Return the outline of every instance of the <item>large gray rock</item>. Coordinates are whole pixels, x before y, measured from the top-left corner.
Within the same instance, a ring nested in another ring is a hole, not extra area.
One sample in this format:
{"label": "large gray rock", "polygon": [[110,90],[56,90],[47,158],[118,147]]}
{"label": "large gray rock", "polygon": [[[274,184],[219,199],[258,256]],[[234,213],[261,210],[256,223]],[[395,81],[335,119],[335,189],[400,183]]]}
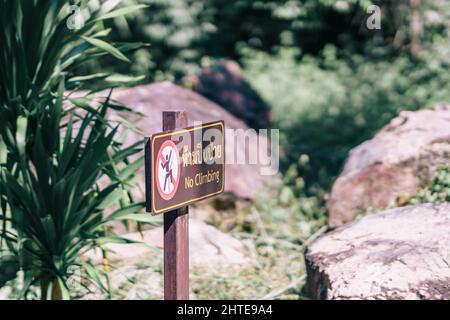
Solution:
{"label": "large gray rock", "polygon": [[[196,300],[196,274],[200,273],[201,277],[209,279],[218,274],[222,279],[229,271],[231,275],[241,268],[254,267],[257,263],[253,258],[252,254],[255,250],[252,242],[246,243],[220,231],[198,219],[190,219],[189,227],[191,287],[190,298]],[[163,259],[163,250],[151,250],[141,244],[109,244],[105,247],[111,251],[108,255],[112,267],[109,274],[111,288],[115,299],[135,300],[150,299],[162,299],[164,290],[162,269]],[[126,234],[126,238],[142,242],[161,249],[163,245],[163,227],[150,230],[144,230],[142,234],[136,233]],[[105,294],[91,286],[92,293],[80,292],[81,299],[98,300],[106,299]],[[88,259],[97,264],[102,263],[102,254],[97,250],[88,252],[84,255],[84,259]],[[10,291],[0,289],[0,298],[9,296]]]}
{"label": "large gray rock", "polygon": [[[198,219],[189,219],[189,257],[191,265],[200,266],[237,265],[252,263],[247,253],[248,249],[241,241],[226,234]],[[149,248],[140,244],[116,244],[112,243],[106,245],[106,248],[111,251],[108,256],[110,260],[115,262],[135,260],[149,252]],[[150,230],[146,230],[141,233],[133,233],[122,235],[124,237],[131,240],[141,242],[154,247],[159,248],[163,248],[163,228],[159,227]],[[101,251],[89,251],[84,258],[89,259],[96,263],[100,263],[102,259]]]}
{"label": "large gray rock", "polygon": [[426,204],[394,209],[367,216],[350,224],[323,236],[311,244],[305,254],[308,273],[308,290],[313,299],[450,299],[450,204],[437,205]]}
{"label": "large gray rock", "polygon": [[191,83],[195,91],[220,105],[253,128],[266,128],[270,127],[270,110],[268,106],[245,79],[239,66],[235,61],[225,61],[219,62],[210,67],[203,69],[199,76],[190,77],[186,82]]}
{"label": "large gray rock", "polygon": [[329,214],[329,226],[333,228],[338,227],[353,220],[358,214],[368,208],[384,208],[405,195],[414,195],[434,179],[438,165],[450,163],[450,108],[441,105],[434,110],[424,110],[413,112],[403,112],[373,138],[352,150],[342,173],[333,186],[329,201],[327,205]]}
{"label": "large gray rock", "polygon": [[[123,89],[113,91],[112,99],[118,101],[136,112],[142,113],[143,117],[137,117],[129,114],[125,116],[129,123],[134,124],[139,131],[129,132],[124,138],[126,144],[130,145],[138,141],[142,141],[144,146],[144,137],[148,137],[155,133],[162,131],[162,111],[187,111],[189,119],[189,125],[193,125],[196,121],[208,122],[220,120],[224,120],[226,128],[226,149],[226,159],[235,159],[237,153],[249,155],[250,149],[249,144],[239,140],[235,140],[235,144],[230,143],[234,137],[229,129],[248,129],[245,123],[232,115],[220,106],[198,94],[190,90],[184,89],[168,82],[138,86],[133,88]],[[239,198],[251,198],[255,197],[268,179],[260,174],[260,165],[250,165],[226,164],[225,191],[233,194]],[[144,190],[144,167],[139,171],[141,190]],[[266,139],[262,135],[257,139]],[[144,199],[138,195],[137,199]]]}

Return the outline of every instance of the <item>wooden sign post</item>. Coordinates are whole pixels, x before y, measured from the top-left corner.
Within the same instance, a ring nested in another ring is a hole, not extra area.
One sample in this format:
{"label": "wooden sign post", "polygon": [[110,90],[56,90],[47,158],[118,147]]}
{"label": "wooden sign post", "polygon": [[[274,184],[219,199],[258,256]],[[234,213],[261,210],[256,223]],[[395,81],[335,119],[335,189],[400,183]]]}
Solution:
{"label": "wooden sign post", "polygon": [[145,153],[146,183],[146,203],[147,211],[154,214],[164,213],[164,299],[169,300],[189,300],[189,267],[188,204],[196,202],[220,194],[224,189],[225,165],[224,122],[220,121],[187,128],[188,121],[186,112],[163,112],[163,132],[154,135],[146,141]]}
{"label": "wooden sign post", "polygon": [[[189,244],[188,229],[189,225],[188,206],[187,206],[167,212],[164,216],[164,300],[189,300]],[[184,112],[163,112],[163,131],[170,131],[186,127],[188,123],[187,114]]]}

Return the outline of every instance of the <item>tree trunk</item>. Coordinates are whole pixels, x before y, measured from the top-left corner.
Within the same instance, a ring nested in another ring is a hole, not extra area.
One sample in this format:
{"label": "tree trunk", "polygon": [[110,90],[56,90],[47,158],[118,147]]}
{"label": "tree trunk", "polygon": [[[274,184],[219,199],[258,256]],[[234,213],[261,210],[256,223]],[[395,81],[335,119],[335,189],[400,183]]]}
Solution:
{"label": "tree trunk", "polygon": [[411,31],[411,35],[410,52],[412,57],[417,60],[420,58],[422,48],[421,44],[421,40],[423,33],[423,25],[421,13],[421,0],[410,0],[410,4],[412,11],[410,26]]}
{"label": "tree trunk", "polygon": [[59,279],[55,279],[53,282],[52,287],[52,297],[51,295],[52,300],[62,300],[62,293],[59,281],[57,280]]}
{"label": "tree trunk", "polygon": [[52,280],[49,279],[51,278],[47,275],[43,275],[42,274],[40,283],[41,295],[41,300],[48,300],[48,293],[49,285],[52,284],[51,296],[51,300],[62,300],[62,293],[60,285],[58,279]]}
{"label": "tree trunk", "polygon": [[48,277],[42,274],[40,282],[41,296],[41,300],[47,300],[47,294],[49,283]]}

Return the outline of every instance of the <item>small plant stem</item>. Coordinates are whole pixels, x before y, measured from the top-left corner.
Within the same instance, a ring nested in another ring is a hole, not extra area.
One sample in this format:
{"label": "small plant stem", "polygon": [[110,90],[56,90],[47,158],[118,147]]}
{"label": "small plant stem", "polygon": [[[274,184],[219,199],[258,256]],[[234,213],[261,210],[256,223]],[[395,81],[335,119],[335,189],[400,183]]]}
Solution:
{"label": "small plant stem", "polygon": [[59,279],[55,279],[52,284],[52,297],[51,295],[52,300],[62,300],[62,293],[59,281],[57,280]]}
{"label": "small plant stem", "polygon": [[112,300],[112,299],[111,280],[109,274],[110,269],[109,264],[109,260],[108,260],[106,251],[102,248],[102,258],[103,256],[102,263],[105,274],[106,284],[107,288],[107,292],[108,300]]}

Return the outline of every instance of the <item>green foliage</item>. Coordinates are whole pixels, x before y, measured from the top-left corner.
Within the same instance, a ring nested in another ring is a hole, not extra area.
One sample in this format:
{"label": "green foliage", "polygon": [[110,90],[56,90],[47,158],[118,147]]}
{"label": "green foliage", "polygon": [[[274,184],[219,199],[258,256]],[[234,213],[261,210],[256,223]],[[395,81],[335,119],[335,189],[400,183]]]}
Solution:
{"label": "green foliage", "polygon": [[[112,88],[115,82],[107,81],[111,74],[76,76],[75,71],[79,66],[109,54],[122,61],[128,61],[123,52],[140,45],[123,45],[116,47],[101,39],[110,32],[104,29],[103,22],[141,8],[142,6],[115,8],[114,1],[105,1],[97,8],[90,7],[87,1],[76,1],[87,18],[81,28],[75,30],[68,28],[67,19],[70,15],[69,1],[60,0],[14,1],[0,0],[0,123],[0,206],[1,230],[0,255],[1,285],[19,274],[23,274],[23,289],[20,297],[26,297],[30,287],[37,284],[41,285],[41,298],[69,298],[67,281],[70,275],[69,267],[79,265],[79,258],[85,251],[109,242],[126,243],[130,241],[106,233],[106,224],[114,220],[154,221],[140,215],[132,215],[143,207],[143,203],[133,204],[128,191],[132,184],[133,174],[142,163],[142,158],[131,164],[127,159],[141,150],[137,144],[124,149],[117,141],[117,126],[105,119],[108,108],[130,113],[128,108],[111,103],[108,98],[98,109],[89,102],[89,97],[72,99],[64,94],[66,89],[81,89],[88,80],[99,78],[105,80],[97,88]],[[88,280],[106,290],[97,271],[87,263],[81,265]],[[107,218],[103,217],[104,209],[114,207],[118,210]]]}
{"label": "green foliage", "polygon": [[[65,289],[65,281],[71,275],[67,273],[70,266],[76,265],[78,257],[87,250],[102,245],[106,242],[117,241],[128,242],[122,238],[105,237],[105,225],[109,222],[129,215],[143,209],[143,204],[125,205],[107,218],[103,218],[103,211],[125,196],[125,203],[129,203],[126,181],[128,176],[133,173],[126,168],[117,173],[115,168],[127,158],[136,153],[138,147],[134,145],[124,149],[114,140],[117,132],[117,127],[112,129],[104,117],[110,105],[107,100],[98,113],[86,114],[70,113],[63,125],[65,129],[65,138],[59,138],[60,132],[59,126],[62,105],[51,105],[51,112],[41,116],[34,134],[35,139],[27,155],[18,154],[17,165],[11,172],[2,167],[0,182],[0,193],[8,204],[11,215],[2,215],[2,219],[10,222],[11,230],[4,230],[3,236],[10,251],[18,257],[23,268],[30,280],[29,285],[38,280],[43,280],[55,284],[57,280]],[[105,187],[100,186],[99,182],[106,177],[112,181]]]}
{"label": "green foliage", "polygon": [[[59,82],[57,75],[64,75],[67,80],[66,88],[82,88],[83,81],[71,79],[74,71],[79,65],[88,63],[108,54],[113,54],[116,58],[127,60],[119,51],[102,40],[109,32],[103,25],[105,19],[112,18],[122,13],[121,8],[114,11],[114,7],[105,5],[93,10],[88,7],[86,1],[75,1],[89,16],[80,29],[69,29],[67,25],[67,19],[70,15],[69,4],[68,0],[34,1],[21,0],[17,1],[0,0],[0,45],[2,49],[0,57],[0,101],[7,110],[2,116],[7,117],[18,115],[34,114],[43,110],[47,101],[48,92],[55,92]],[[129,45],[120,47],[121,51],[135,48],[138,45]],[[106,79],[111,74],[102,74],[99,78]],[[142,6],[133,6],[133,11],[142,8]]]}
{"label": "green foliage", "polygon": [[215,210],[211,209],[207,222],[226,232],[251,234],[256,237],[264,237],[269,236],[299,244],[305,244],[307,240],[320,229],[326,226],[327,219],[324,202],[325,190],[319,190],[312,196],[305,195],[304,188],[301,184],[305,180],[292,170],[288,170],[284,177],[283,181],[276,180],[262,191],[258,195],[251,203],[238,202],[235,207],[229,207],[222,205],[216,205]]}
{"label": "green foliage", "polygon": [[[299,168],[299,174],[305,177],[306,189],[311,189],[310,181],[317,181],[327,189],[350,148],[369,138],[401,110],[414,110],[449,100],[448,88],[449,78],[444,71],[450,66],[448,51],[449,25],[448,3],[440,1],[422,1],[420,7],[414,8],[409,1],[356,1],[323,0],[241,1],[144,0],[148,7],[132,15],[129,19],[109,22],[108,26],[112,28],[111,39],[119,41],[138,41],[151,42],[153,47],[136,52],[132,71],[147,71],[148,80],[166,78],[177,81],[185,76],[197,73],[201,66],[206,66],[218,59],[234,59],[244,66],[248,79],[272,107],[276,126],[282,130],[288,163],[296,163],[299,155],[306,154],[310,157],[309,171]],[[382,8],[381,30],[369,30],[365,24],[370,14],[365,9],[374,4]],[[413,53],[412,44],[419,41],[420,54]],[[410,27],[414,24],[419,27],[417,32]],[[419,21],[413,22],[413,16],[419,17]]]}
{"label": "green foliage", "polygon": [[[278,127],[285,128],[292,145],[306,145],[320,149],[345,150],[365,140],[397,114],[399,110],[431,107],[434,103],[444,101],[450,98],[446,89],[447,76],[437,73],[435,67],[423,62],[420,70],[405,56],[390,62],[374,62],[365,60],[363,56],[354,56],[350,62],[339,61],[336,57],[336,49],[330,45],[319,59],[308,56],[297,62],[298,50],[291,48],[281,48],[277,56],[273,56],[247,48],[243,49],[247,57],[244,64],[247,76],[252,84],[272,106],[272,110]],[[448,67],[448,63],[440,63],[439,69]],[[433,81],[429,82],[430,77]]]}
{"label": "green foliage", "polygon": [[[260,216],[261,221],[255,225],[255,230],[261,237],[267,232],[272,236],[288,240],[297,243],[304,244],[313,234],[326,225],[327,218],[322,198],[313,196],[309,197],[302,195],[296,195],[296,189],[287,185],[271,190],[272,193],[262,194],[257,200],[254,207],[256,211],[252,212]],[[259,223],[263,226],[263,230],[259,228]]]}
{"label": "green foliage", "polygon": [[[62,79],[65,79],[62,89],[83,89],[86,82],[94,78],[101,78],[106,81],[102,84],[97,85],[97,89],[113,87],[115,83],[107,81],[111,74],[105,73],[78,77],[74,76],[74,70],[80,65],[110,54],[125,61],[126,59],[118,50],[100,39],[109,32],[103,28],[103,23],[106,18],[116,17],[123,9],[114,10],[114,6],[106,6],[109,1],[105,2],[104,6],[92,10],[87,7],[86,1],[75,1],[89,16],[80,29],[74,30],[68,28],[67,19],[70,15],[69,2],[65,0],[14,1],[0,0],[0,7],[0,119],[2,123],[0,130],[0,135],[5,146],[12,153],[17,147],[16,137],[21,117],[25,117],[28,137],[23,141],[26,145],[33,142],[33,133],[40,114],[48,112],[53,99],[65,99],[57,91]],[[128,45],[119,47],[123,52],[133,48],[137,45]],[[133,6],[134,11],[142,6]]]}
{"label": "green foliage", "polygon": [[410,204],[429,203],[441,203],[450,202],[450,167],[444,166],[438,170],[437,176],[431,184],[419,192],[416,196],[411,199]]}
{"label": "green foliage", "polygon": [[[153,43],[149,50],[140,50],[136,52],[132,69],[136,71],[146,70],[150,79],[159,79],[163,77],[177,80],[188,74],[197,72],[201,64],[207,64],[212,59],[229,58],[240,61],[242,57],[236,47],[236,43],[245,43],[266,52],[271,52],[273,48],[281,44],[282,40],[280,36],[283,31],[290,30],[295,33],[295,42],[307,52],[316,52],[323,47],[325,38],[328,42],[338,42],[338,37],[357,37],[360,28],[354,20],[361,21],[365,14],[356,19],[352,14],[358,9],[362,11],[369,2],[362,4],[357,1],[344,2],[346,8],[338,7],[344,1],[312,1],[249,1],[235,0],[231,1],[215,0],[211,1],[185,0],[128,0],[127,3],[143,3],[148,4],[147,8],[136,13],[127,19],[117,19],[107,24],[112,28],[111,39],[117,41],[141,41]],[[123,66],[119,66],[120,70],[124,70]]]}
{"label": "green foliage", "polygon": [[[335,175],[347,153],[351,148],[372,137],[374,133],[386,124],[402,110],[415,110],[421,108],[431,107],[436,103],[450,100],[450,96],[447,89],[450,79],[447,73],[440,71],[450,67],[447,59],[436,56],[432,59],[427,56],[420,62],[414,62],[404,55],[390,61],[382,60],[378,61],[368,60],[359,55],[355,55],[348,61],[338,59],[336,47],[329,45],[319,57],[305,56],[299,59],[300,50],[290,47],[281,47],[275,56],[244,46],[241,50],[245,58],[244,63],[245,75],[252,85],[272,107],[272,112],[276,127],[281,128],[282,140],[287,156],[288,163],[294,163],[300,175],[304,177],[307,189],[311,188],[310,181],[318,182],[325,187],[331,183],[329,177]],[[299,156],[303,154],[307,155],[310,161],[306,167],[299,166]]]}
{"label": "green foliage", "polygon": [[[0,0],[0,165],[0,200],[2,231],[0,263],[0,286],[16,275],[18,268],[25,270],[25,286],[42,281],[44,298],[51,290],[54,297],[67,296],[68,266],[79,264],[77,257],[84,251],[108,241],[124,241],[105,232],[107,223],[102,214],[110,200],[123,199],[116,204],[117,212],[109,219],[148,221],[148,217],[134,214],[142,204],[130,204],[128,193],[133,172],[139,162],[130,165],[125,158],[138,150],[136,146],[123,150],[116,138],[116,128],[103,117],[107,108],[124,109],[106,101],[100,109],[93,108],[88,99],[65,98],[62,92],[69,89],[101,89],[166,78],[177,81],[217,59],[233,59],[241,64],[249,81],[272,107],[274,126],[281,129],[284,156],[283,183],[266,195],[262,195],[245,219],[261,220],[249,226],[245,221],[239,226],[250,235],[268,235],[281,243],[303,246],[315,231],[322,229],[326,221],[324,205],[327,191],[351,148],[369,138],[402,110],[414,110],[450,100],[448,83],[450,26],[449,5],[446,1],[421,1],[421,7],[414,7],[410,1],[362,0],[282,0],[278,1],[212,0],[124,0],[120,6],[118,1],[72,1],[81,6],[86,21],[80,30],[67,29],[69,0]],[[420,193],[412,202],[449,201],[448,169],[443,169],[434,183]],[[369,30],[365,27],[366,9],[371,4],[382,6],[382,31]],[[104,287],[101,274],[89,264],[83,264],[85,275],[100,287]],[[98,178],[105,180],[105,185],[98,186]],[[152,43],[152,47],[144,47],[141,43]],[[123,53],[129,51],[134,52],[132,57]]]}
{"label": "green foliage", "polygon": [[[145,71],[149,80],[166,77],[177,80],[188,74],[196,73],[201,65],[207,65],[212,60],[226,58],[242,62],[242,56],[236,45],[243,43],[257,49],[270,54],[284,43],[283,32],[290,31],[292,45],[301,50],[301,54],[318,55],[328,44],[338,48],[340,58],[345,58],[357,53],[373,60],[382,56],[388,58],[405,53],[410,54],[413,35],[411,28],[412,8],[409,1],[366,0],[362,1],[320,0],[280,0],[276,1],[218,0],[127,0],[126,3],[148,3],[148,8],[136,12],[126,20],[121,18],[106,23],[113,31],[109,38],[116,41],[142,41],[152,43],[151,48],[137,51],[135,55],[132,70],[139,72]],[[448,4],[443,1],[422,1],[420,9],[422,32],[422,51],[428,51],[430,43],[447,39],[448,17]],[[382,7],[381,31],[369,30],[365,25],[369,14],[365,11],[372,3]],[[113,66],[105,62],[104,67],[125,71],[125,65]]]}

